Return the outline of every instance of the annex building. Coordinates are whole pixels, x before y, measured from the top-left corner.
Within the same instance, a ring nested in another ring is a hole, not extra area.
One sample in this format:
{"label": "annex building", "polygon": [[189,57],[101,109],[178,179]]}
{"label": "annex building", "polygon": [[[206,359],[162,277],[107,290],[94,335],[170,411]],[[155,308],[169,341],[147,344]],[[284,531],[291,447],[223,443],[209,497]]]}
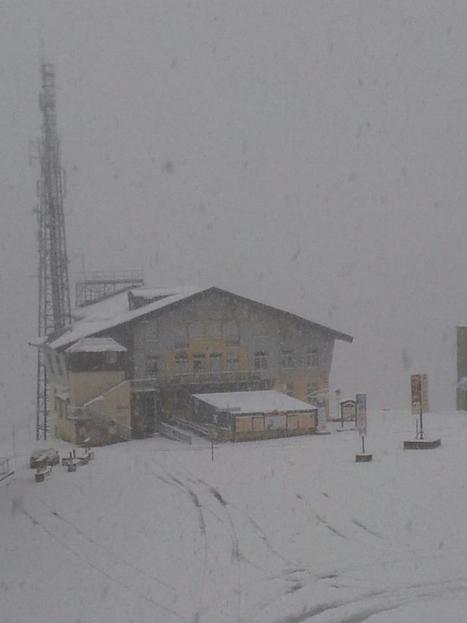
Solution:
{"label": "annex building", "polygon": [[[194,289],[162,289],[134,288],[78,308],[74,312],[72,325],[59,334],[36,340],[31,344],[44,350],[47,369],[50,423],[59,437],[77,443],[85,441],[93,445],[154,434],[160,421],[197,420],[200,412],[200,400],[209,411],[209,404],[200,395],[273,390],[302,402],[301,408],[308,416],[290,417],[296,430],[309,433],[313,427],[310,406],[328,404],[328,385],[334,344],[337,339],[352,343],[351,336],[292,313],[215,287]],[[250,425],[246,419],[238,420],[244,428],[254,424],[250,417]],[[263,420],[271,425],[280,420]],[[262,415],[273,415],[263,409]]]}

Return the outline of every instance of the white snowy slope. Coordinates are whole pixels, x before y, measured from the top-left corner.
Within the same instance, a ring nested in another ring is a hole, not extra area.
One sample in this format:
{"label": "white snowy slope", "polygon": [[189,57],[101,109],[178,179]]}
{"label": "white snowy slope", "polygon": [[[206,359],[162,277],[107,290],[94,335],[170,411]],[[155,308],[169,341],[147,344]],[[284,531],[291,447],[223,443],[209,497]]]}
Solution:
{"label": "white snowy slope", "polygon": [[467,414],[428,414],[425,422],[428,433],[442,438],[442,447],[429,451],[402,451],[402,439],[414,436],[413,416],[386,412],[370,414],[367,449],[375,455],[372,464],[355,464],[354,455],[360,446],[356,432],[216,446],[213,463],[209,444],[200,439],[190,446],[158,438],[96,449],[96,460],[72,474],[57,466],[47,482],[36,484],[26,462],[30,447],[18,442],[17,475],[9,486],[0,486],[0,620],[4,623],[96,622],[109,623],[196,623],[397,623],[457,623],[467,620]]}

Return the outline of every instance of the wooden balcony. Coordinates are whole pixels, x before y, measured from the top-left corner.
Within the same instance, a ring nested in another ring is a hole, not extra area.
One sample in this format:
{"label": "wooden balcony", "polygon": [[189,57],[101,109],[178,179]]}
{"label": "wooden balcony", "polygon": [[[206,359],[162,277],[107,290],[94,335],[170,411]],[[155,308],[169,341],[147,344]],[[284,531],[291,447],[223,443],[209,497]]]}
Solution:
{"label": "wooden balcony", "polygon": [[237,371],[206,371],[168,374],[164,372],[157,376],[130,380],[130,385],[132,393],[153,392],[165,387],[173,387],[179,385],[185,386],[190,385],[194,386],[207,385],[225,385],[247,383],[256,383],[265,382],[265,380],[257,370]]}

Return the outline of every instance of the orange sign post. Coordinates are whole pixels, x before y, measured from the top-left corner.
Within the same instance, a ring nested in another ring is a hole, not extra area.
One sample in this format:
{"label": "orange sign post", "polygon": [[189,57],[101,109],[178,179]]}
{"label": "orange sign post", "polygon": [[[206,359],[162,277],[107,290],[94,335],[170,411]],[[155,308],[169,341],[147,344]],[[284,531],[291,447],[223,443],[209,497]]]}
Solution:
{"label": "orange sign post", "polygon": [[404,449],[430,449],[440,447],[440,439],[431,440],[426,440],[424,436],[423,417],[424,412],[428,411],[428,382],[426,374],[416,374],[410,376],[411,396],[411,409],[413,415],[418,416],[416,430],[415,440],[406,440],[403,444]]}

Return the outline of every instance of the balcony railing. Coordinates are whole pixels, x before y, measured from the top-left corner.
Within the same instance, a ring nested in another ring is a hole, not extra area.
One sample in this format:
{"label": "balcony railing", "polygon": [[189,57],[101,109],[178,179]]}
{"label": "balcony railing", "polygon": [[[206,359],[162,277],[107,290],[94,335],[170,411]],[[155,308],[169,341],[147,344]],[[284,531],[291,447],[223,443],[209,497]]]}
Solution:
{"label": "balcony railing", "polygon": [[160,388],[172,385],[192,385],[215,384],[253,383],[264,380],[257,370],[252,370],[240,371],[237,370],[233,371],[206,371],[169,374],[165,372],[153,377],[149,377],[130,380],[131,390],[133,393],[155,391]]}
{"label": "balcony railing", "polygon": [[251,370],[242,371],[236,370],[224,370],[222,371],[213,371],[177,372],[170,375],[166,373],[159,377],[160,383],[167,384],[192,384],[233,383],[255,381],[260,381],[261,377],[256,370]]}

